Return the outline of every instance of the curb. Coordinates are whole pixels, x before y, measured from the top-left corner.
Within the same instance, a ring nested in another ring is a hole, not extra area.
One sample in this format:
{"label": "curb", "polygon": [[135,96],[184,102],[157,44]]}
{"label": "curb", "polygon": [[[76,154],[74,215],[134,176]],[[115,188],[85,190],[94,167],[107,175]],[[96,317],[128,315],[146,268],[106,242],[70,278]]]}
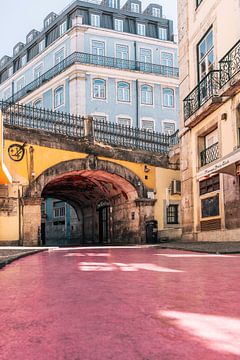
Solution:
{"label": "curb", "polygon": [[0,260],[0,269],[4,268],[7,265],[17,260],[28,256],[31,255],[41,252],[45,251],[47,251],[43,249],[39,250],[35,250],[27,252],[21,254],[15,255],[9,258],[4,260]]}

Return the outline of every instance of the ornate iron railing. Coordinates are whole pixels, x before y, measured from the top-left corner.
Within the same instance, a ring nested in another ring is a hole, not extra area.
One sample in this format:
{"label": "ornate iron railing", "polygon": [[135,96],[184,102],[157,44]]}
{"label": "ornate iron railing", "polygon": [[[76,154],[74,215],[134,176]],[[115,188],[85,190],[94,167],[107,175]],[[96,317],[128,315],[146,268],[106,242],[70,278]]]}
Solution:
{"label": "ornate iron railing", "polygon": [[39,108],[18,104],[9,104],[5,102],[1,102],[1,106],[3,113],[4,124],[15,126],[27,129],[34,129],[46,131],[46,132],[56,134],[60,134],[75,138],[79,138],[84,136],[84,122],[83,117],[73,115],[66,113]]}
{"label": "ornate iron railing", "polygon": [[219,71],[217,70],[213,70],[207,74],[193,90],[184,100],[184,119],[186,120],[191,116],[203,105],[211,98],[218,95],[219,87],[220,89],[219,75]]}
{"label": "ornate iron railing", "polygon": [[[32,130],[41,130],[50,133],[63,135],[80,140],[87,139],[90,141],[102,142],[111,146],[116,146],[129,149],[142,150],[163,154],[167,154],[171,147],[178,143],[178,131],[172,135],[169,135],[117,124],[97,119],[93,119],[93,132],[90,134],[85,132],[84,122],[85,120],[83,117],[60,112],[36,108],[29,106],[17,104],[11,104],[4,102],[0,102],[0,106],[3,113],[4,124]],[[89,122],[89,118],[85,119]]]}
{"label": "ornate iron railing", "polygon": [[240,70],[240,39],[219,62],[220,72],[220,81],[221,87],[222,87],[237,74]]}
{"label": "ornate iron railing", "polygon": [[85,64],[124,70],[140,71],[141,72],[151,73],[162,76],[178,78],[179,74],[178,68],[170,67],[162,65],[147,63],[136,61],[130,60],[126,60],[110,57],[96,55],[80,52],[74,52],[59,63],[47,71],[39,77],[28,84],[20,90],[13,94],[10,98],[5,101],[10,102],[16,102],[38,88],[46,82],[49,81],[74,64]]}
{"label": "ornate iron railing", "polygon": [[202,166],[206,165],[218,159],[219,157],[219,144],[218,142],[205,149],[200,153],[201,165]]}

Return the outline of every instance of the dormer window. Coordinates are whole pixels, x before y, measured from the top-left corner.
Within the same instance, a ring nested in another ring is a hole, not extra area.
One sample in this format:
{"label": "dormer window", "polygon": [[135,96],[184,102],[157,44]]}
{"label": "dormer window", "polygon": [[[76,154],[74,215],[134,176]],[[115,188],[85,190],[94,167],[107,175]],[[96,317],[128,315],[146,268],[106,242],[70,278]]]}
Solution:
{"label": "dormer window", "polygon": [[95,14],[91,14],[91,25],[96,27],[100,27],[100,15]]}
{"label": "dormer window", "polygon": [[118,0],[109,0],[108,4],[109,6],[109,7],[113,8],[118,9]]}
{"label": "dormer window", "polygon": [[137,34],[143,36],[147,35],[146,34],[146,28],[145,24],[138,23],[137,26]]}
{"label": "dormer window", "polygon": [[27,38],[27,43],[30,43],[33,39],[33,34],[30,34]]}
{"label": "dormer window", "polygon": [[160,8],[153,7],[152,10],[152,16],[160,18],[161,16],[161,12]]}
{"label": "dormer window", "polygon": [[140,7],[138,3],[131,3],[131,12],[139,13],[140,11]]}
{"label": "dormer window", "polygon": [[61,25],[60,23],[59,29],[59,33],[61,37],[67,30],[67,21],[64,21]]}
{"label": "dormer window", "polygon": [[45,20],[45,25],[44,23],[45,27],[45,28],[49,26],[51,24],[52,20],[53,19],[49,18]]}
{"label": "dormer window", "polygon": [[19,51],[19,44],[16,48],[15,46],[14,53],[15,56]]}

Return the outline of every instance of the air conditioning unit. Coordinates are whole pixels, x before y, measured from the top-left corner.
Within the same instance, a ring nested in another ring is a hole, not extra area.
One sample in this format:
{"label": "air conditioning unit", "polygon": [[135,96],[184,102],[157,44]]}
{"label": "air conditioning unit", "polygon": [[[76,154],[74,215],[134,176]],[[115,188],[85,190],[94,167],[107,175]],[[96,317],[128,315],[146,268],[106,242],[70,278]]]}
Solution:
{"label": "air conditioning unit", "polygon": [[177,194],[181,194],[181,181],[177,180],[173,180],[171,183],[171,194],[173,195]]}

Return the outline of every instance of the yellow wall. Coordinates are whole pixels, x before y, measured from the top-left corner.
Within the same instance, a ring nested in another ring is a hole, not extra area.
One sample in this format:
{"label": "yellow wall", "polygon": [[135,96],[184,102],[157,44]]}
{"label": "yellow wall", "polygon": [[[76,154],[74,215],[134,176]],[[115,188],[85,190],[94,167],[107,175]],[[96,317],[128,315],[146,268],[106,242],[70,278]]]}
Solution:
{"label": "yellow wall", "polygon": [[[161,168],[156,168],[156,195],[157,201],[155,205],[155,218],[158,222],[158,226],[160,230],[164,228],[164,199],[166,202],[167,198],[166,189],[168,189],[171,184],[172,179],[173,180],[180,180],[180,173],[179,171]],[[180,201],[180,195],[169,195],[169,200],[176,201]]]}

